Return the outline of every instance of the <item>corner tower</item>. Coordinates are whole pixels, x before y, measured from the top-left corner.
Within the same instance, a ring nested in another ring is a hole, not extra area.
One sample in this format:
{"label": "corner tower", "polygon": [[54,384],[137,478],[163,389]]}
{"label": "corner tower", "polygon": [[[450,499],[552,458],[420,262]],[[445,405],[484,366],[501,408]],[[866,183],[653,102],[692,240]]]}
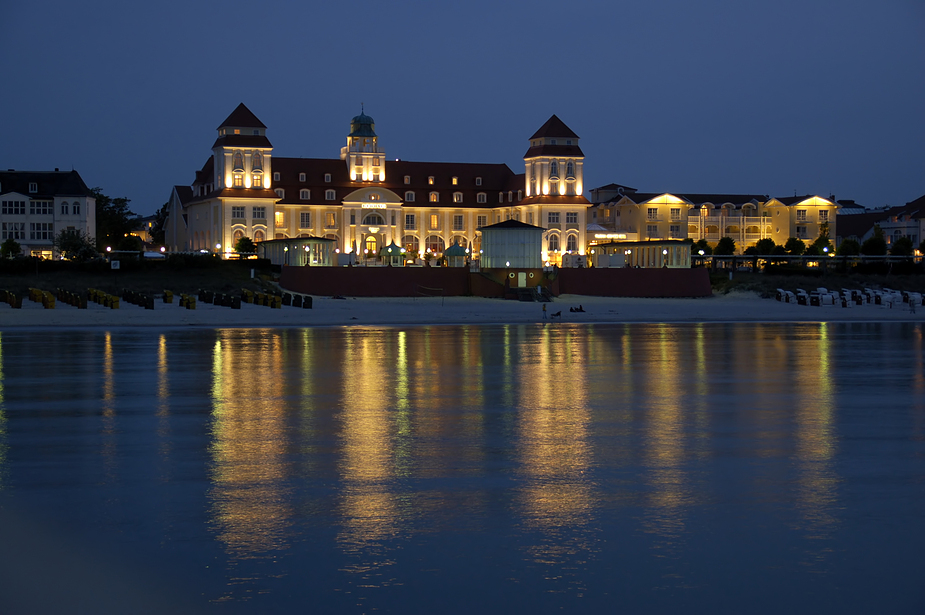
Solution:
{"label": "corner tower", "polygon": [[375,131],[375,123],[373,119],[361,111],[361,114],[352,118],[350,125],[350,132],[347,137],[347,145],[341,149],[341,159],[346,161],[349,176],[352,181],[375,182],[385,182],[385,153],[380,149]]}
{"label": "corner tower", "polygon": [[272,146],[266,135],[266,127],[242,102],[218,128],[218,136],[212,147],[214,162],[214,179],[216,188],[255,189],[267,189],[271,188],[272,170],[271,160]]}
{"label": "corner tower", "polygon": [[581,195],[583,191],[583,154],[578,144],[580,138],[554,114],[530,139],[530,146],[524,157],[526,174],[525,179],[527,196],[574,196]]}

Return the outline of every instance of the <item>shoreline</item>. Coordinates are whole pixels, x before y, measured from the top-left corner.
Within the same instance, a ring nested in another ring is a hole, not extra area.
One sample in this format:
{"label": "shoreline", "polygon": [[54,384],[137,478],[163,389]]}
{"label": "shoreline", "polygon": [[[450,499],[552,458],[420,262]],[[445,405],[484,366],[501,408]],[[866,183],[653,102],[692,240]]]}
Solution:
{"label": "shoreline", "polygon": [[[809,306],[782,303],[772,298],[764,299],[753,293],[733,293],[703,298],[671,298],[655,299],[562,295],[546,305],[548,321],[543,320],[542,303],[470,297],[345,298],[313,297],[313,309],[284,306],[278,309],[244,303],[240,310],[200,303],[194,311],[181,308],[176,304],[157,303],[152,311],[123,302],[117,311],[94,303],[82,310],[59,302],[51,311],[26,300],[20,310],[0,303],[0,330],[36,328],[119,328],[126,327],[181,328],[271,328],[353,326],[447,326],[513,324],[617,324],[650,323],[679,324],[718,323],[903,322],[925,322],[925,307],[919,307],[914,314],[906,304],[893,308],[871,304],[843,308],[839,306]],[[585,312],[570,312],[569,307],[584,306]],[[561,312],[561,318],[551,318]]]}

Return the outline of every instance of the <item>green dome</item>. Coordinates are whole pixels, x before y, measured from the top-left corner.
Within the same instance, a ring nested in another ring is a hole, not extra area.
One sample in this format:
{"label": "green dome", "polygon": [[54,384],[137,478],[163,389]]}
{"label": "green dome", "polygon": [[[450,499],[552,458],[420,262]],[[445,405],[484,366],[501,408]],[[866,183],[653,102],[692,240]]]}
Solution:
{"label": "green dome", "polygon": [[466,256],[467,253],[465,248],[464,248],[457,243],[455,243],[444,251],[444,256]]}
{"label": "green dome", "polygon": [[375,122],[373,118],[361,112],[361,114],[351,119],[351,133],[347,136],[354,137],[376,137],[375,130],[374,132]]}
{"label": "green dome", "polygon": [[389,245],[382,248],[379,252],[380,256],[399,256],[402,252],[402,248],[394,243],[393,240]]}

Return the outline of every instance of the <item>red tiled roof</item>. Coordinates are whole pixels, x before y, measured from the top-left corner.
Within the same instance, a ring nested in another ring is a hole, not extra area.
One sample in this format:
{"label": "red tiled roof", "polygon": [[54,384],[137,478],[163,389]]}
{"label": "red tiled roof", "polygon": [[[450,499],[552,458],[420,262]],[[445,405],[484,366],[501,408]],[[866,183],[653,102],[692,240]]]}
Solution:
{"label": "red tiled roof", "polygon": [[266,148],[271,148],[272,144],[265,135],[259,135],[227,134],[218,136],[212,147],[213,149],[217,147]]}
{"label": "red tiled roof", "polygon": [[243,103],[240,103],[236,109],[230,114],[218,128],[227,127],[258,128],[267,128]]}
{"label": "red tiled roof", "polygon": [[553,114],[546,123],[531,136],[531,139],[551,137],[556,137],[573,138],[578,139],[578,136],[554,114]]}
{"label": "red tiled roof", "polygon": [[579,146],[575,145],[559,145],[543,144],[538,146],[531,146],[523,156],[525,158],[529,158],[541,156],[581,157],[585,156]]}

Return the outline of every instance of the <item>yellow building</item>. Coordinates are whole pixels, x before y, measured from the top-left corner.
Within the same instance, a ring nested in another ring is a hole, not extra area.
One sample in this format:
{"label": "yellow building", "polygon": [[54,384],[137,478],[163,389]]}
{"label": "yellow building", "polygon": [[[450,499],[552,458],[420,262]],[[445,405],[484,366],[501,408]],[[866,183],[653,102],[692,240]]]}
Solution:
{"label": "yellow building", "polygon": [[525,174],[516,174],[505,164],[417,162],[387,159],[372,118],[362,113],[354,118],[338,159],[287,158],[274,155],[264,124],[242,103],[219,127],[212,154],[190,186],[174,186],[170,199],[165,241],[171,251],[203,250],[229,252],[242,236],[257,241],[301,237],[322,237],[333,240],[336,253],[352,254],[361,259],[373,257],[393,242],[420,259],[441,256],[446,248],[458,243],[477,260],[481,249],[481,227],[512,219],[544,228],[542,261],[558,265],[566,253],[584,254],[587,242],[587,210],[591,203],[582,195],[584,157],[577,136],[554,114],[532,137],[524,158]]}

